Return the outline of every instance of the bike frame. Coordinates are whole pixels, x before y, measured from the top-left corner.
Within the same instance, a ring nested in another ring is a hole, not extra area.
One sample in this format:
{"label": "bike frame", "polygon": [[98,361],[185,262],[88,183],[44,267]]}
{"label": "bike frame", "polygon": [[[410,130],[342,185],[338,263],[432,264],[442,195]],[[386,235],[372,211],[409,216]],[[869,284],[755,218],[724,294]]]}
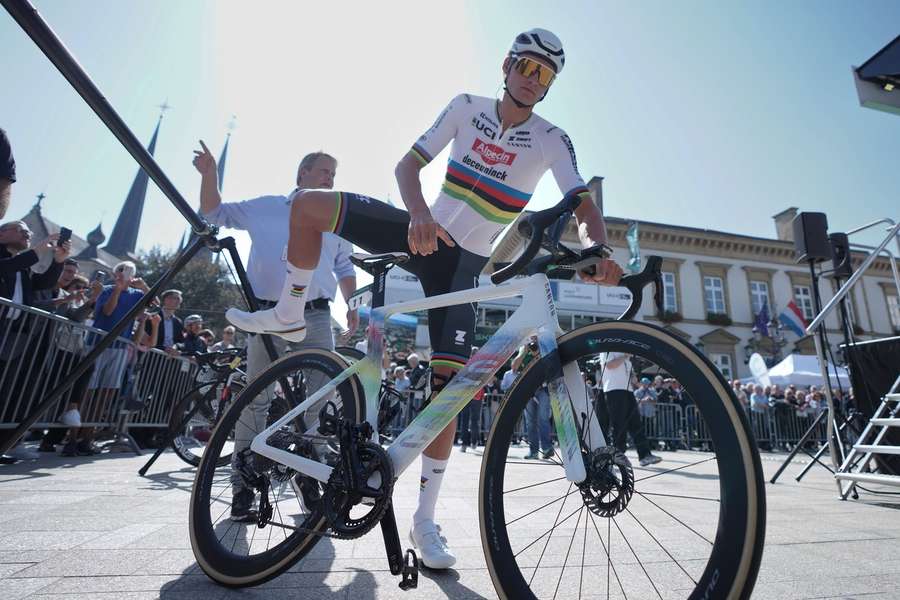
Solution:
{"label": "bike frame", "polygon": [[[517,296],[522,296],[522,303],[507,320],[387,448],[397,478],[466,406],[475,395],[530,336],[537,334],[540,355],[549,368],[548,389],[565,472],[569,481],[579,483],[587,477],[581,450],[581,427],[576,420],[576,414],[589,429],[586,437],[591,450],[607,445],[596,418],[588,418],[593,412],[577,363],[570,363],[564,370],[560,362],[556,339],[561,332],[548,278],[543,274],[535,274],[503,285],[459,291],[372,309],[367,334],[367,356],[351,366],[254,438],[250,446],[252,451],[319,481],[327,482],[333,470],[331,466],[268,445],[267,440],[277,430],[332,392],[349,377],[357,375],[364,387],[366,402],[366,416],[376,422],[381,381],[385,323],[389,315]],[[379,440],[376,430],[372,439]]]}

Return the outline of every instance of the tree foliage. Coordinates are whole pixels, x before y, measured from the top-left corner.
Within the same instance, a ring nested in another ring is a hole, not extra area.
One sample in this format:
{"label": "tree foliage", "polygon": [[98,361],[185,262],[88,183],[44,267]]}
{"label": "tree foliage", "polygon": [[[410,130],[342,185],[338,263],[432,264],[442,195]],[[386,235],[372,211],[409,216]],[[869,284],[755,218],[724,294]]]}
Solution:
{"label": "tree foliage", "polygon": [[[226,309],[233,306],[243,307],[245,303],[240,288],[232,277],[224,259],[210,261],[209,253],[200,251],[176,276],[166,289],[177,289],[182,292],[184,300],[181,308],[177,314],[182,318],[190,314],[200,314],[204,319],[204,325],[215,332],[217,341],[221,336],[221,331],[227,324],[224,315]],[[150,286],[154,285],[175,260],[177,252],[164,250],[157,246],[140,255],[139,273]]]}

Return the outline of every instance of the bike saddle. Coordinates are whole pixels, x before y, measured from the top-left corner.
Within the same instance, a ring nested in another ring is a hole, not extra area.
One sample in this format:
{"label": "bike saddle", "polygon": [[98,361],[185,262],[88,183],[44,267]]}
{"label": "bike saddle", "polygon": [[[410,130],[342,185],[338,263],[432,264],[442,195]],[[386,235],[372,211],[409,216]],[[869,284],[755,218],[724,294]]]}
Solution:
{"label": "bike saddle", "polygon": [[373,276],[376,272],[385,271],[394,266],[404,263],[409,260],[409,255],[402,252],[392,252],[379,254],[354,253],[350,255],[350,261],[356,266]]}

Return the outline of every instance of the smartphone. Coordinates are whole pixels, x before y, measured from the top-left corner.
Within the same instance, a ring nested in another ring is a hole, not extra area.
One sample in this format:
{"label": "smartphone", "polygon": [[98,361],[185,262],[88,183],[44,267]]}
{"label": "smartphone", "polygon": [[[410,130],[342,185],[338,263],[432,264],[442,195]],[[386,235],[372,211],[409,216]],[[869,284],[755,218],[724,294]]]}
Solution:
{"label": "smartphone", "polygon": [[61,247],[67,241],[71,240],[72,230],[65,227],[61,227],[59,237],[57,242],[57,246]]}
{"label": "smartphone", "polygon": [[104,271],[100,270],[99,270],[97,271],[96,271],[93,277],[93,281],[96,282],[101,282],[101,283],[106,279],[107,275]]}

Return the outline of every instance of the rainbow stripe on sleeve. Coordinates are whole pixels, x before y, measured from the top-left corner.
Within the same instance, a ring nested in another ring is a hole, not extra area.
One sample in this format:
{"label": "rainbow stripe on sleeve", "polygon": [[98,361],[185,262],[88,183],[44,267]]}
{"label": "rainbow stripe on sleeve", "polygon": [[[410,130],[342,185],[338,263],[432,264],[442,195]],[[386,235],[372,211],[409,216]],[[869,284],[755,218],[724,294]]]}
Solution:
{"label": "rainbow stripe on sleeve", "polygon": [[413,156],[420,164],[420,165],[424,166],[431,162],[433,159],[422,147],[415,143],[410,150],[410,152]]}

